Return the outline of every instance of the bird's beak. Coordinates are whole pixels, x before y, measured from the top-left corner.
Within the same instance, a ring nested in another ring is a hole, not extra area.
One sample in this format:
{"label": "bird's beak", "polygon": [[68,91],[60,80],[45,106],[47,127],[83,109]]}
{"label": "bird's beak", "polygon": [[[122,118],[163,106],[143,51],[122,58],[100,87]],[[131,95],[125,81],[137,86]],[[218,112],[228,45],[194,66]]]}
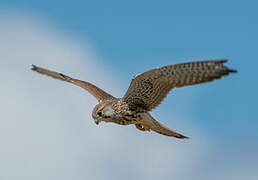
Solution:
{"label": "bird's beak", "polygon": [[97,125],[100,123],[100,120],[96,119],[94,120]]}

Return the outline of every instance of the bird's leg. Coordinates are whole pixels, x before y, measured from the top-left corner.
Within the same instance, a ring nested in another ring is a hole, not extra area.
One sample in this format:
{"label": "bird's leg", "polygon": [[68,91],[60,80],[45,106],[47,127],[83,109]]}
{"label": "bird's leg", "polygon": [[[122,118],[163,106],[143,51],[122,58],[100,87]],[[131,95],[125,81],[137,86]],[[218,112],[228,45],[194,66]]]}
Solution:
{"label": "bird's leg", "polygon": [[146,131],[145,130],[142,124],[135,124],[136,128],[142,131]]}
{"label": "bird's leg", "polygon": [[146,130],[144,131],[150,131],[150,127],[148,126],[144,126],[142,127]]}
{"label": "bird's leg", "polygon": [[142,131],[150,131],[150,127],[142,125],[143,124],[135,124],[136,128]]}

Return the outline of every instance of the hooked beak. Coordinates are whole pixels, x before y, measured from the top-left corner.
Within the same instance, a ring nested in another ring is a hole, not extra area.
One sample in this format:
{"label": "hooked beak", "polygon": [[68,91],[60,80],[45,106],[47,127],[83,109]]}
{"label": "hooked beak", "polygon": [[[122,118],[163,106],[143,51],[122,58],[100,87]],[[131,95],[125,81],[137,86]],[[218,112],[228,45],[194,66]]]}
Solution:
{"label": "hooked beak", "polygon": [[100,120],[96,119],[94,120],[97,125],[100,123]]}

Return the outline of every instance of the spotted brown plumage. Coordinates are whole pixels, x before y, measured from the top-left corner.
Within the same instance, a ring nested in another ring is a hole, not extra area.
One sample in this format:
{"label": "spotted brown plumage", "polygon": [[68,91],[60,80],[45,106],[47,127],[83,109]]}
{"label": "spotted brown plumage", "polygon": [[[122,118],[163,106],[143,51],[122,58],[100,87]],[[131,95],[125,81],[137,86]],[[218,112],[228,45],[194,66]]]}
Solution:
{"label": "spotted brown plumage", "polygon": [[74,84],[83,88],[92,94],[100,103],[93,110],[92,116],[97,125],[100,121],[109,122],[113,122],[122,125],[127,125],[134,124],[136,128],[142,131],[148,131],[152,130],[163,135],[179,138],[189,138],[172,130],[155,120],[148,112],[152,110],[158,106],[164,99],[169,92],[174,88],[203,83],[213,81],[231,73],[235,73],[236,71],[228,68],[224,65],[228,60],[210,60],[206,61],[198,61],[165,66],[153,69],[145,72],[134,77],[126,93],[123,98],[116,98],[90,83],[72,78],[61,73],[52,71],[32,65],[32,70],[42,74]]}
{"label": "spotted brown plumage", "polygon": [[230,69],[223,65],[228,60],[219,60],[215,61],[203,61],[184,63],[166,66],[165,66],[147,71],[134,77],[123,99],[128,103],[130,107],[141,107],[138,109],[143,109],[149,111],[153,109],[159,105],[166,96],[173,88],[203,83],[215,80],[236,71]]}

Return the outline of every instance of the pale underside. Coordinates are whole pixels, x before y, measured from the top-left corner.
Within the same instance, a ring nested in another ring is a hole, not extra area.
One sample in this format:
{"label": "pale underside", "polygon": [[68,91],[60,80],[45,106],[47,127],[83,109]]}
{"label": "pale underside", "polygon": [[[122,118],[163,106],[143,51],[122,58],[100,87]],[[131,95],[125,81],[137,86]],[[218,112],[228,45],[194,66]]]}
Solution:
{"label": "pale underside", "polygon": [[[119,109],[117,116],[122,117],[113,121],[119,124],[123,124],[123,120],[126,119],[130,120],[130,116],[124,118],[123,115],[133,115],[131,123],[136,125],[137,129],[144,131],[152,130],[159,133],[167,136],[171,136],[179,138],[188,138],[168,128],[157,121],[148,113],[150,111],[159,105],[170,91],[174,88],[179,87],[203,83],[215,80],[236,71],[230,69],[223,65],[227,60],[211,60],[207,61],[203,61],[184,63],[160,67],[145,72],[134,77],[124,97],[119,100],[91,83],[71,78],[63,74],[38,67],[33,65],[32,70],[52,77],[58,79],[72,83],[83,88],[93,95],[99,102],[105,104],[105,102],[113,102],[114,110]],[[137,114],[141,115],[141,118],[137,119]],[[95,110],[98,111],[98,108],[94,108],[93,115]],[[122,104],[116,104],[116,102],[120,102]],[[120,118],[122,122],[118,122]],[[129,124],[128,122],[124,124]]]}

